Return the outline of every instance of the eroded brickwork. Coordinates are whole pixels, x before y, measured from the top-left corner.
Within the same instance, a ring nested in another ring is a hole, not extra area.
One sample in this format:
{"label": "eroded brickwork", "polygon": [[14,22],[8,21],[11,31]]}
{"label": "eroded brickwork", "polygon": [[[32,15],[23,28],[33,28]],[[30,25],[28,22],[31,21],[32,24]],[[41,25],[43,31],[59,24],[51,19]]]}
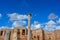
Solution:
{"label": "eroded brickwork", "polygon": [[60,30],[56,30],[55,33],[55,40],[60,40]]}
{"label": "eroded brickwork", "polygon": [[45,40],[55,40],[55,37],[54,32],[52,32],[44,31],[45,36]]}
{"label": "eroded brickwork", "polygon": [[35,29],[37,30],[33,30],[32,33],[32,39],[35,40],[43,40],[43,36],[42,31],[41,29]]}
{"label": "eroded brickwork", "polygon": [[[35,29],[37,30],[33,30],[31,31],[32,35],[31,33],[32,37],[32,40],[60,40],[60,30],[55,30],[57,31],[51,32],[45,31],[41,29]],[[12,29],[0,30],[0,40],[4,40],[5,35],[5,31],[8,30],[10,30],[10,35],[9,38],[10,36],[9,40],[27,40],[28,38],[27,39],[28,35],[27,37],[28,33],[28,29],[24,28],[14,28],[16,29]],[[7,33],[7,35],[8,35],[8,34]]]}

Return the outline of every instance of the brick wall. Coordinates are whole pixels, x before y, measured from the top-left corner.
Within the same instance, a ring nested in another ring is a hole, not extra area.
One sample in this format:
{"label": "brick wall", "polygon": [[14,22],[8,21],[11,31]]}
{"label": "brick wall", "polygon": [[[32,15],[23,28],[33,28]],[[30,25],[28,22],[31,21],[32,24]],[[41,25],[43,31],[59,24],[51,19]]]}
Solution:
{"label": "brick wall", "polygon": [[[50,32],[39,29],[35,29],[37,30],[32,30],[32,40],[60,40],[60,30],[57,30],[53,32]],[[10,38],[8,39],[13,40],[17,39],[22,40],[27,40],[28,35],[27,37],[28,33],[28,29],[24,28],[17,28],[13,29],[6,29],[11,31],[10,34]],[[4,35],[5,30],[0,30],[0,40],[4,40],[4,37],[5,33]],[[19,37],[19,38],[18,39],[18,37]]]}

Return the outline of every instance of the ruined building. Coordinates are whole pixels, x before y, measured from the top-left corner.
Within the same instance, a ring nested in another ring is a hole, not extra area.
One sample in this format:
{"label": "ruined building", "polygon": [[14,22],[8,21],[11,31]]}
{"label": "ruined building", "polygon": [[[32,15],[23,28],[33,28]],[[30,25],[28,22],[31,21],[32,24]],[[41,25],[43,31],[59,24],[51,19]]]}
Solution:
{"label": "ruined building", "polygon": [[28,18],[28,28],[18,28],[10,29],[6,29],[0,30],[0,40],[60,40],[60,30],[56,30],[53,32],[43,31],[45,30],[39,29],[31,30],[30,23],[30,19],[31,15],[29,13]]}
{"label": "ruined building", "polygon": [[[0,40],[28,40],[28,29],[26,28],[16,28],[12,29],[0,30]],[[37,30],[33,30],[31,31],[32,35],[31,33],[32,37],[31,36],[32,40],[60,40],[60,30],[55,30],[57,31],[51,32],[45,31],[41,29],[35,29]]]}

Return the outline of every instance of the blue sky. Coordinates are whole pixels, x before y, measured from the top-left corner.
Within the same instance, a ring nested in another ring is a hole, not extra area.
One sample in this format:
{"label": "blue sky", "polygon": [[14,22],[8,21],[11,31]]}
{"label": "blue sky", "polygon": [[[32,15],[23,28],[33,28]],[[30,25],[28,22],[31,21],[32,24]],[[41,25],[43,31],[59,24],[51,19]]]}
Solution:
{"label": "blue sky", "polygon": [[[55,23],[58,19],[59,21],[60,13],[60,0],[0,0],[0,13],[2,16],[0,19],[0,27],[3,26],[13,27],[12,26],[12,25],[14,21],[12,23],[9,19],[11,18],[7,16],[9,15],[6,14],[11,14],[15,13],[21,15],[28,15],[26,14],[31,13],[32,15],[31,22],[33,25],[34,21],[38,21],[39,23],[43,24],[49,21],[49,20],[48,16],[52,13],[53,13],[59,17],[55,20],[54,19]],[[27,24],[26,23],[26,25],[27,25]]]}

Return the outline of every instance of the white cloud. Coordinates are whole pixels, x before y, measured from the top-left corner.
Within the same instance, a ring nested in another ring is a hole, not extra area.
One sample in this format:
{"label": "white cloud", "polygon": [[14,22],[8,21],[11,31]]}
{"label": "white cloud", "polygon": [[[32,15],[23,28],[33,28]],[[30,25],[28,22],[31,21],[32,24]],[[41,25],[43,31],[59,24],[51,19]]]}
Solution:
{"label": "white cloud", "polygon": [[2,14],[0,14],[0,19],[2,16]]}
{"label": "white cloud", "polygon": [[23,27],[26,23],[26,21],[14,21],[13,24],[14,27]]}
{"label": "white cloud", "polygon": [[48,19],[54,20],[55,19],[59,17],[53,13],[51,13],[48,17]]}
{"label": "white cloud", "polygon": [[31,29],[34,29],[32,30],[37,29],[42,27],[40,23],[37,21],[33,21],[35,22],[31,25]]}
{"label": "white cloud", "polygon": [[56,23],[57,23],[56,30],[60,29],[60,18],[59,18]]}
{"label": "white cloud", "polygon": [[15,27],[21,27],[25,25],[26,23],[25,19],[29,18],[28,17],[27,15],[23,15],[16,13],[11,13],[13,14],[8,14],[8,16],[11,22],[12,21],[13,21],[12,26]]}
{"label": "white cloud", "polygon": [[12,29],[14,29],[14,27],[9,28]]}
{"label": "white cloud", "polygon": [[56,30],[60,30],[60,26],[58,26],[57,25]]}
{"label": "white cloud", "polygon": [[56,22],[53,21],[54,19],[58,19],[58,16],[53,13],[51,13],[48,17],[49,20],[50,18],[50,21],[46,23],[45,28],[46,30],[51,31],[58,29],[60,29],[60,25],[59,27],[60,21],[60,17],[59,20]]}
{"label": "white cloud", "polygon": [[14,27],[2,26],[0,26],[0,30],[9,29],[13,29]]}
{"label": "white cloud", "polygon": [[[26,15],[21,15],[17,13],[11,13],[13,14],[8,14],[9,17],[11,21],[15,21],[12,23],[13,28],[12,26],[12,30],[14,27],[24,27],[24,26],[26,23],[27,22],[23,20],[28,18],[28,16]],[[60,26],[57,27],[56,25],[57,23],[53,21],[55,19],[59,17],[53,13],[52,13],[47,17],[50,19],[52,19],[46,23],[46,26],[44,23],[45,28],[43,29],[50,31],[52,31],[56,29],[54,28],[58,29],[59,27]],[[42,28],[43,24],[42,26],[38,21],[34,21],[33,25],[32,23],[31,25],[31,29],[35,29]],[[60,23],[60,17],[59,20],[56,22]],[[28,26],[27,25],[27,27],[28,27]]]}
{"label": "white cloud", "polygon": [[0,30],[2,29],[6,29],[10,28],[6,26],[2,26],[1,25]]}
{"label": "white cloud", "polygon": [[56,22],[60,24],[60,17],[59,20]]}
{"label": "white cloud", "polygon": [[52,24],[57,24],[52,20],[51,20],[45,24],[51,25]]}
{"label": "white cloud", "polygon": [[11,13],[13,14],[8,14],[8,15],[11,21],[12,20],[18,20],[27,19],[27,15],[21,15],[17,13]]}
{"label": "white cloud", "polygon": [[50,21],[46,23],[45,28],[45,30],[50,31],[54,31],[56,27],[56,23],[54,21],[50,20]]}

